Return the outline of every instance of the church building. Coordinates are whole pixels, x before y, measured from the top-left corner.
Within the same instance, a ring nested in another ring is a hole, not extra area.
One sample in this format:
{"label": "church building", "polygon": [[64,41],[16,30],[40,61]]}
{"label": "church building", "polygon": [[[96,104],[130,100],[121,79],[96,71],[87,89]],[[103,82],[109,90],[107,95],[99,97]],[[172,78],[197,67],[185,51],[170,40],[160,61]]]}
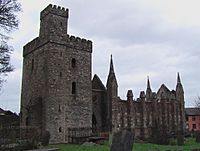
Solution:
{"label": "church building", "polygon": [[152,133],[156,129],[160,131],[164,130],[169,134],[176,134],[180,131],[183,132],[185,123],[184,106],[184,93],[179,74],[178,73],[176,89],[171,91],[163,83],[157,92],[152,92],[149,78],[147,81],[147,88],[145,92],[141,91],[139,98],[134,98],[132,90],[128,90],[126,100],[122,100],[118,95],[118,84],[114,70],[114,66],[112,56],[110,62],[110,69],[105,87],[96,73],[93,78],[91,69],[92,65],[92,41],[77,37],[68,34],[68,24],[69,10],[62,7],[50,4],[40,13],[40,27],[39,36],[28,43],[23,47],[23,68],[22,85],[20,115],[20,125],[21,129],[25,129],[36,128],[39,136],[48,131],[50,135],[50,143],[66,143],[70,142],[70,133],[69,129],[78,128],[89,128],[98,133],[116,131],[124,128],[128,128],[135,133],[135,137],[143,139],[150,138]]}

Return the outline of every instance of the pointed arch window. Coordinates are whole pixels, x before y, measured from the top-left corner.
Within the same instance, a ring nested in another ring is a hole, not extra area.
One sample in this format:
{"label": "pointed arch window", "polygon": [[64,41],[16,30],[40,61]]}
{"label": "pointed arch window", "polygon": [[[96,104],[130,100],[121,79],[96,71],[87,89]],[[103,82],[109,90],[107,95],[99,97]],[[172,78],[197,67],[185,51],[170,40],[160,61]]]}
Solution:
{"label": "pointed arch window", "polygon": [[76,82],[72,82],[72,94],[76,94]]}

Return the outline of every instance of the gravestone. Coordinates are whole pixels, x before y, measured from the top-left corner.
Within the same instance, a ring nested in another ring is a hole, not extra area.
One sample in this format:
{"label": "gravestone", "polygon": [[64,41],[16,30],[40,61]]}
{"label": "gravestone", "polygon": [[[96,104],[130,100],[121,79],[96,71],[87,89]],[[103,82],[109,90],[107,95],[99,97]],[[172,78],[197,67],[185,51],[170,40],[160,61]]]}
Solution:
{"label": "gravestone", "polygon": [[177,138],[177,142],[178,146],[183,146],[184,144],[184,136],[182,131],[178,131]]}
{"label": "gravestone", "polygon": [[111,150],[109,151],[132,151],[134,139],[133,133],[130,131],[126,130],[123,130],[119,131],[115,133],[114,133],[112,141]]}
{"label": "gravestone", "polygon": [[200,149],[196,148],[197,149],[193,149],[190,151],[200,151]]}
{"label": "gravestone", "polygon": [[200,131],[196,131],[195,134],[196,142],[199,143],[200,143]]}

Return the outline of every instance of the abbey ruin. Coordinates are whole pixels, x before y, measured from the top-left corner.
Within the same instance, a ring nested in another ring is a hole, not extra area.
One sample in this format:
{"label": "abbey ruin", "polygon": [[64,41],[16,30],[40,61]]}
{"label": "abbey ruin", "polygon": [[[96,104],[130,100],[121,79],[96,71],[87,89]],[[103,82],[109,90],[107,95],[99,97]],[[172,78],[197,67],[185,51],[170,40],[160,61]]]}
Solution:
{"label": "abbey ruin", "polygon": [[184,107],[184,93],[179,74],[178,73],[176,89],[171,91],[163,83],[157,92],[152,92],[149,78],[147,81],[147,90],[141,92],[139,98],[134,98],[131,89],[127,93],[127,100],[121,100],[118,94],[118,85],[114,69],[112,56],[110,62],[110,70],[107,80],[106,87],[101,81],[99,77],[95,74],[93,78],[91,69],[92,63],[92,41],[77,37],[68,34],[68,9],[53,5],[49,5],[40,13],[40,29],[39,36],[34,39],[23,47],[23,67],[22,90],[20,116],[20,126],[24,128],[32,127],[36,127],[40,134],[47,130],[50,134],[50,143],[69,143],[69,128],[79,128],[88,127],[93,129],[97,132],[101,132],[116,131],[125,128],[129,128],[135,133],[135,137],[142,139],[150,138],[154,132],[163,130],[169,134],[176,134],[184,131],[185,122]]}

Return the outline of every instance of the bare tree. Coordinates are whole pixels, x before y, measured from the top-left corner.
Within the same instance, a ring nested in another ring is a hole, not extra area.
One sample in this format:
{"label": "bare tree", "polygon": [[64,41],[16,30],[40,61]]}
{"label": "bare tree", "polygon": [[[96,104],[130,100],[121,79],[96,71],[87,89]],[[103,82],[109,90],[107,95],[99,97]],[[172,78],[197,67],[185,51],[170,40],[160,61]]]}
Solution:
{"label": "bare tree", "polygon": [[7,75],[7,73],[12,72],[14,68],[10,63],[10,55],[13,50],[13,48],[12,47],[8,45],[9,35],[9,34],[13,29],[17,29],[19,22],[18,17],[17,19],[16,13],[20,11],[21,9],[21,5],[16,1],[18,0],[0,0],[0,91],[2,87],[2,83],[5,81],[3,77]]}

